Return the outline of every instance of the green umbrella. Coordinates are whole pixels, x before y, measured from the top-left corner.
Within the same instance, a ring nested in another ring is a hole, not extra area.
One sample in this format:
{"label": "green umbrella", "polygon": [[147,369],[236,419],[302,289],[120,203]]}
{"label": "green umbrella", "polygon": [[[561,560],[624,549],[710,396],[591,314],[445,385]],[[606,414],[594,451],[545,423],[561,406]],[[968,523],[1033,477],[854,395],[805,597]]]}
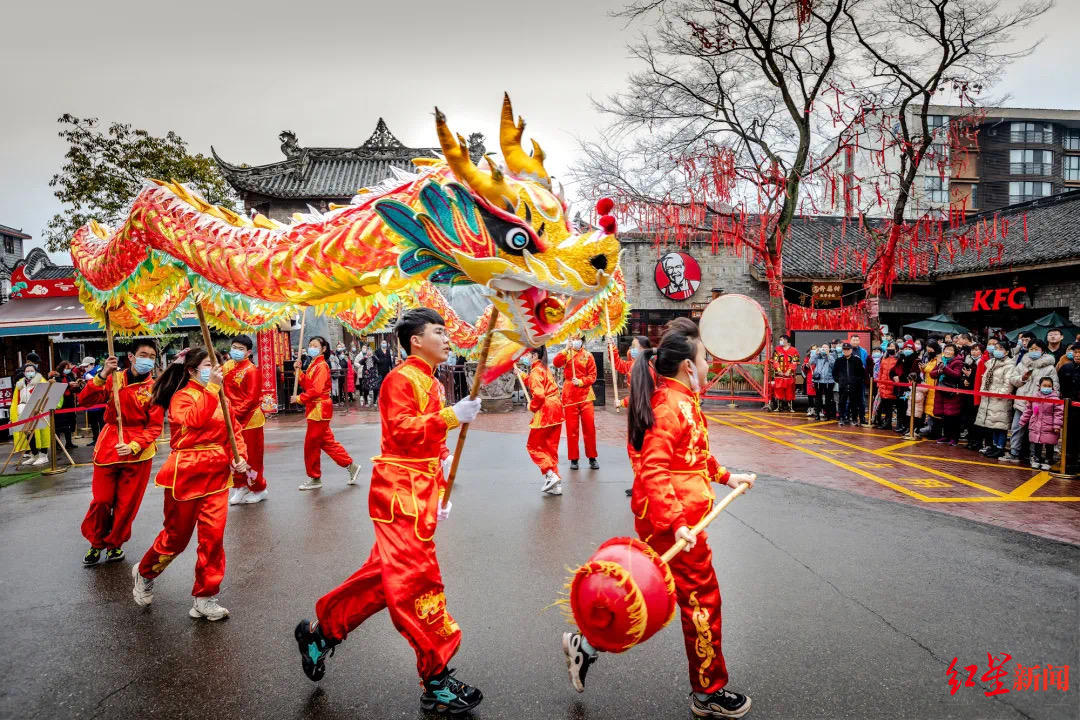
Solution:
{"label": "green umbrella", "polygon": [[917,322],[903,326],[905,330],[909,329],[920,330],[932,333],[962,333],[969,332],[968,328],[954,321],[949,315],[943,314],[939,314]]}
{"label": "green umbrella", "polygon": [[1061,329],[1064,343],[1073,343],[1080,334],[1080,327],[1055,311],[1044,316],[1027,325],[1006,333],[1006,337],[1014,343],[1021,332],[1031,332],[1040,340],[1045,341],[1049,330],[1056,328]]}

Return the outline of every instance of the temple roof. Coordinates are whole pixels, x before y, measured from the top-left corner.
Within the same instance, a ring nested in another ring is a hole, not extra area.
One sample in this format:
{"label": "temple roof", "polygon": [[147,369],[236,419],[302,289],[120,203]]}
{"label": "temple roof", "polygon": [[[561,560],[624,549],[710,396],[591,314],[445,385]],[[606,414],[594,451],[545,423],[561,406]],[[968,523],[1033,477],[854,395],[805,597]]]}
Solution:
{"label": "temple roof", "polygon": [[411,171],[415,169],[410,160],[417,157],[435,157],[438,148],[408,148],[392,134],[383,119],[379,118],[375,130],[363,144],[356,148],[301,147],[295,134],[284,130],[279,136],[285,160],[265,165],[245,167],[227,163],[211,148],[214,158],[227,181],[239,192],[251,192],[275,198],[290,199],[349,199],[361,188],[374,185],[390,177],[392,166]]}

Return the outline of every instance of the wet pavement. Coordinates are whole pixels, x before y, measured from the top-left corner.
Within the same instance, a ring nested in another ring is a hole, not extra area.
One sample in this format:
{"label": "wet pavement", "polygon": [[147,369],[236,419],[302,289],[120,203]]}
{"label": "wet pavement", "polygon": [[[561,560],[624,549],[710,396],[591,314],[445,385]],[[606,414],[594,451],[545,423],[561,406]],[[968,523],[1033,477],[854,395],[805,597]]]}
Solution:
{"label": "wet pavement", "polygon": [[[725,606],[724,648],[733,687],[753,696],[753,718],[1077,718],[1080,643],[1080,547],[1003,527],[1004,519],[963,517],[972,509],[1020,513],[1019,527],[1050,513],[1049,529],[1065,525],[1055,514],[1075,511],[1072,502],[927,502],[886,484],[926,497],[1002,497],[1024,487],[1034,473],[972,466],[980,475],[960,474],[968,465],[899,455],[937,455],[942,447],[910,446],[879,455],[899,438],[857,439],[805,423],[796,418],[715,408],[712,448],[730,466],[762,472],[757,488],[727,509],[710,532]],[[323,682],[315,686],[302,675],[291,631],[298,619],[311,616],[314,600],[353,572],[368,555],[373,534],[366,507],[366,483],[347,489],[342,471],[326,468],[323,491],[301,494],[303,429],[294,415],[268,424],[266,447],[270,497],[264,504],[231,508],[226,535],[227,571],[220,598],[233,617],[216,625],[188,619],[195,547],[178,557],[157,582],[153,606],[140,610],[130,598],[130,568],[161,528],[161,489],[149,488],[124,562],[83,569],[84,541],[77,530],[89,500],[89,466],[0,488],[0,533],[4,645],[0,707],[1,718],[421,718],[413,652],[380,612],[338,648]],[[687,678],[678,622],[627,654],[602,656],[581,696],[568,687],[557,638],[568,627],[558,608],[551,610],[571,567],[586,559],[601,541],[633,530],[624,490],[630,482],[620,416],[600,411],[601,470],[570,472],[563,455],[564,496],[545,497],[524,449],[525,414],[482,416],[469,435],[451,518],[439,528],[437,539],[449,608],[465,633],[454,667],[487,695],[475,718],[687,718]],[[335,417],[335,434],[368,469],[379,442],[372,412]],[[1015,664],[1071,666],[1070,691],[1013,690]],[[1009,653],[1004,694],[987,697],[987,653]],[[945,671],[955,656],[958,668],[977,663],[976,685],[951,694]],[[909,477],[946,481],[952,489],[900,482]],[[1042,485],[1031,494],[1062,493],[1067,489]]]}

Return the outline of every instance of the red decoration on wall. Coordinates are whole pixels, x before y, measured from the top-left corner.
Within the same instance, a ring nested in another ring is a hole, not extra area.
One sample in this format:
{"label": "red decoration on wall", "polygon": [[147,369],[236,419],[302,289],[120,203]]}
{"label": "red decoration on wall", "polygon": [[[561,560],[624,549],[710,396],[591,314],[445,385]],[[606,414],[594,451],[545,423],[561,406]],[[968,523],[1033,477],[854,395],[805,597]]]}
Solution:
{"label": "red decoration on wall", "polygon": [[261,405],[263,412],[268,414],[277,412],[277,361],[275,349],[275,336],[279,334],[277,330],[272,329],[257,332],[257,356],[261,385],[260,389]]}
{"label": "red decoration on wall", "polygon": [[10,280],[12,288],[11,298],[20,298],[73,297],[78,295],[78,290],[73,277],[50,279],[41,279],[37,280],[28,278],[25,273],[25,264],[20,264],[13,270]]}
{"label": "red decoration on wall", "polygon": [[831,309],[819,309],[809,308],[791,303],[787,303],[787,327],[788,331],[809,330],[847,330],[868,329],[868,321],[867,304],[864,300],[853,305]]}

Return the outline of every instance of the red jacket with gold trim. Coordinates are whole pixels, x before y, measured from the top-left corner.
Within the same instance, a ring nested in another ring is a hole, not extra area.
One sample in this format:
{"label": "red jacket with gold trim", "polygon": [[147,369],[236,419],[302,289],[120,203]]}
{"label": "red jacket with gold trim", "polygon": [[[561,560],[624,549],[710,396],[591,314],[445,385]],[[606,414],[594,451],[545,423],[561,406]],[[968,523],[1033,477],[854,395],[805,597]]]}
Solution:
{"label": "red jacket with gold trim", "polygon": [[561,424],[564,420],[564,413],[559,388],[543,360],[534,362],[526,379],[526,385],[530,395],[529,409],[534,415],[530,423],[529,428],[543,428]]}
{"label": "red jacket with gold trim", "polygon": [[247,358],[239,362],[229,359],[222,366],[224,389],[232,411],[241,427],[248,429],[263,427],[265,423],[265,417],[261,408],[261,383],[257,366]]}
{"label": "red jacket with gold trim", "polygon": [[[185,386],[176,392],[170,403],[168,414],[171,432],[170,446],[172,451],[155,479],[155,485],[170,489],[175,500],[189,500],[224,491],[232,487],[231,452],[223,413],[218,398],[219,386],[212,383],[206,386],[191,378]],[[241,426],[233,416],[233,426],[238,449],[242,458],[246,458],[246,447],[243,440]]]}
{"label": "red jacket with gold trim", "polygon": [[[569,349],[557,354],[553,359],[553,365],[558,368],[564,368],[564,380],[562,390],[562,396],[563,406],[595,401],[592,386],[598,376],[595,362],[591,353],[583,349],[574,351]],[[582,381],[581,387],[573,383],[574,378]]]}
{"label": "red jacket with gold trim", "polygon": [[696,395],[686,386],[671,378],[659,377],[651,402],[655,420],[653,426],[645,433],[631,500],[631,508],[638,520],[650,525],[653,532],[672,532],[681,526],[692,527],[710,511],[715,497],[710,483],[726,483],[731,475],[710,454],[707,424]]}
{"label": "red jacket with gold trim", "polygon": [[301,371],[299,382],[303,391],[298,398],[305,407],[305,417],[309,420],[329,421],[332,417],[333,409],[331,397],[331,375],[329,366],[324,357],[320,355],[313,360],[306,371]]}
{"label": "red jacket with gold trim", "polygon": [[775,375],[782,377],[790,377],[795,375],[801,363],[800,353],[797,349],[789,345],[790,346],[776,348],[772,357],[772,368]]}
{"label": "red jacket with gold trim", "polygon": [[373,460],[373,469],[369,495],[369,513],[372,521],[390,523],[400,516],[412,517],[417,539],[428,541],[433,539],[440,493],[445,484],[441,464],[450,453],[446,446],[446,433],[460,424],[452,409],[444,406],[445,392],[442,384],[433,375],[433,368],[415,355],[410,355],[405,361],[391,370],[382,382],[379,394],[379,408],[381,423],[381,454]]}
{"label": "red jacket with gold trim", "polygon": [[[86,385],[79,395],[79,405],[107,404],[104,415],[104,424],[95,448],[93,460],[95,465],[106,465],[147,461],[156,456],[156,440],[162,433],[164,421],[164,408],[151,403],[153,381],[150,374],[138,382],[132,382],[131,372],[118,370],[109,375],[107,379],[97,375]],[[115,447],[119,441],[116,409],[112,397],[112,386],[113,382],[119,382],[119,393],[124,442],[132,449],[133,454],[122,457],[118,455]]]}

